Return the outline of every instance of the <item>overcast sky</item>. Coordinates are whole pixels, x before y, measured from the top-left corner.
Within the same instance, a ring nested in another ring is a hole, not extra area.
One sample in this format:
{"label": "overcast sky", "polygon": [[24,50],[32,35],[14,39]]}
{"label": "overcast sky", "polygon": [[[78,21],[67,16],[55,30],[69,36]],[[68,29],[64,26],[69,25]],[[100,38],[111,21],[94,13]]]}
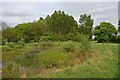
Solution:
{"label": "overcast sky", "polygon": [[[94,26],[98,25],[101,22],[106,21],[104,22],[109,22],[116,26],[117,28],[118,20],[118,2],[2,2],[2,10],[0,10],[0,13],[3,15],[0,15],[0,20],[1,20],[5,21],[8,25],[13,27],[18,24],[20,23],[34,21],[34,20],[38,20],[41,17],[45,18],[47,14],[51,15],[55,10],[62,10],[66,13],[72,15],[78,23],[79,18],[81,14],[90,14],[94,20]],[[2,20],[1,18],[2,16]]]}

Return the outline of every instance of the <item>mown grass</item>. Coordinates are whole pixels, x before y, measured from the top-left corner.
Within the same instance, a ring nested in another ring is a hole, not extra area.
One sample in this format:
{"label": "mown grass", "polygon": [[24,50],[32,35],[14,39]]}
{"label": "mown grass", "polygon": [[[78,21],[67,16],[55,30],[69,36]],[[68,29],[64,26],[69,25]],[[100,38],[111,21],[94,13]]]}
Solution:
{"label": "mown grass", "polygon": [[[87,48],[91,47],[89,48],[92,50],[86,52],[85,50],[84,54],[83,56],[83,51],[81,51],[81,45],[80,43],[68,41],[69,42],[47,42],[31,43],[25,44],[24,47],[20,48],[13,49],[9,51],[3,51],[2,56],[3,56],[3,60],[2,60],[5,65],[3,69],[3,77],[24,77],[30,78],[28,77],[35,78],[40,78],[44,77],[53,78],[61,78],[59,77],[66,78],[107,78],[111,78],[118,77],[118,44],[110,43],[97,43],[91,42],[91,43]],[[88,55],[85,54],[91,54],[87,56],[89,57],[84,57]]]}

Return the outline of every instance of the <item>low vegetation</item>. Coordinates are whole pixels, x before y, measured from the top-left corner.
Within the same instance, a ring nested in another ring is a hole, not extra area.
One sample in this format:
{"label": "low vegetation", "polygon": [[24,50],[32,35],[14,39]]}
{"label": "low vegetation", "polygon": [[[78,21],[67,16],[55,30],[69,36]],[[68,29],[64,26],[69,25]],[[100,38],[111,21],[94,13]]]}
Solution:
{"label": "low vegetation", "polygon": [[[3,78],[9,78],[13,77],[15,78],[19,77],[28,78],[42,78],[46,77],[53,78],[57,78],[61,77],[66,78],[70,77],[79,78],[98,78],[96,77],[102,78],[104,77],[109,78],[118,77],[118,70],[117,72],[118,67],[117,64],[118,60],[117,56],[118,56],[117,48],[118,44],[98,43],[93,43],[95,42],[90,43],[88,42],[84,43],[85,40],[83,41],[81,41],[81,43],[69,41],[67,42],[52,42],[50,43],[52,44],[48,45],[50,42],[44,42],[32,43],[28,43],[22,48],[12,49],[14,50],[8,51],[3,51],[3,74],[2,72]],[[8,46],[9,48],[9,44],[4,46]],[[84,46],[84,49],[80,49],[83,47]],[[87,38],[82,38],[84,39],[86,39]],[[82,45],[83,44],[84,44],[86,45]],[[90,48],[90,52],[89,50]]]}

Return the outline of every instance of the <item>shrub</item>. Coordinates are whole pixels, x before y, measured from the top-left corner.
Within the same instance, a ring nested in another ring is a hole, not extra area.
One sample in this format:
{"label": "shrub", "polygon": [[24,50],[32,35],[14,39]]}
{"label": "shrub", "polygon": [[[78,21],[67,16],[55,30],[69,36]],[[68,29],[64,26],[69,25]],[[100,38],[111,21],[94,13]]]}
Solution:
{"label": "shrub", "polygon": [[17,44],[20,45],[25,46],[25,43],[22,41],[18,41]]}
{"label": "shrub", "polygon": [[4,38],[0,38],[0,45],[5,45],[6,39]]}
{"label": "shrub", "polygon": [[90,52],[90,41],[87,36],[86,36],[82,34],[80,35],[81,37],[80,44],[80,48],[83,53],[88,52]]}
{"label": "shrub", "polygon": [[75,48],[75,46],[73,42],[71,41],[69,41],[63,45],[63,49],[67,52],[73,52]]}
{"label": "shrub", "polygon": [[75,41],[80,42],[81,40],[81,35],[79,34],[78,33],[75,37]]}
{"label": "shrub", "polygon": [[103,34],[101,34],[98,40],[98,42],[108,42],[109,41],[109,37],[107,35]]}
{"label": "shrub", "polygon": [[54,41],[54,38],[51,36],[41,36],[40,41]]}
{"label": "shrub", "polygon": [[65,41],[66,39],[67,38],[63,35],[61,35],[55,34],[54,37],[55,41]]}
{"label": "shrub", "polygon": [[26,43],[30,42],[30,38],[29,37],[25,37],[24,39],[25,43]]}
{"label": "shrub", "polygon": [[14,48],[15,44],[12,42],[8,42],[10,43],[6,43],[6,47],[7,46],[11,48]]}
{"label": "shrub", "polygon": [[2,45],[2,50],[3,52],[7,51],[11,51],[11,48],[8,46],[4,45],[3,47]]}
{"label": "shrub", "polygon": [[67,40],[71,40],[74,41],[74,39],[75,35],[73,33],[69,33],[66,35],[67,39]]}
{"label": "shrub", "polygon": [[24,47],[21,45],[15,45],[14,49],[20,49]]}

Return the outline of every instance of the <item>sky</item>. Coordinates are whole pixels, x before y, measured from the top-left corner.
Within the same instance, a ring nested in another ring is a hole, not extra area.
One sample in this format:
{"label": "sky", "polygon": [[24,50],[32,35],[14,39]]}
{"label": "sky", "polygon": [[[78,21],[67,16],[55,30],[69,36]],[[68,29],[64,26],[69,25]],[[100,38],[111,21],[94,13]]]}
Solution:
{"label": "sky", "polygon": [[7,0],[0,2],[0,5],[2,9],[0,11],[0,20],[5,21],[9,26],[13,27],[17,25],[18,24],[26,22],[30,22],[36,20],[37,20],[41,17],[45,18],[47,14],[51,15],[55,10],[61,10],[65,12],[65,13],[73,16],[78,23],[81,14],[90,14],[94,20],[94,26],[99,25],[99,23],[105,21],[105,22],[109,22],[116,26],[117,29],[118,19],[118,2],[114,2],[111,0],[111,2],[82,2],[76,1],[71,2],[57,1],[48,2],[45,0],[44,2],[28,1],[25,0],[21,2],[15,2],[17,1],[12,2]]}
{"label": "sky", "polygon": [[120,1],[118,4],[118,18],[120,21]]}

